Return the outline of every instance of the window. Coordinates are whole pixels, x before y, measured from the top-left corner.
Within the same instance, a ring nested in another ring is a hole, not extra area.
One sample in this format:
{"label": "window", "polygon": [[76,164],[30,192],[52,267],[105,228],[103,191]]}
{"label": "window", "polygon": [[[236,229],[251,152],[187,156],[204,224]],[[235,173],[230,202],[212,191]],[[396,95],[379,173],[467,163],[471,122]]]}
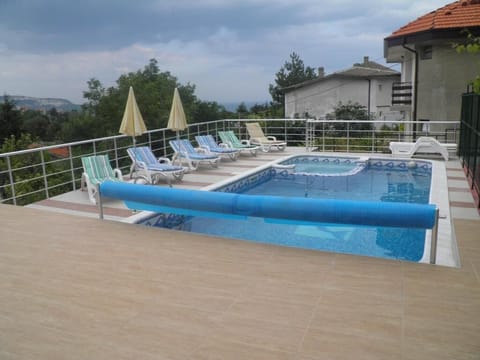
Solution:
{"label": "window", "polygon": [[425,46],[421,48],[420,54],[420,58],[423,60],[432,59],[432,46],[428,45],[430,46]]}

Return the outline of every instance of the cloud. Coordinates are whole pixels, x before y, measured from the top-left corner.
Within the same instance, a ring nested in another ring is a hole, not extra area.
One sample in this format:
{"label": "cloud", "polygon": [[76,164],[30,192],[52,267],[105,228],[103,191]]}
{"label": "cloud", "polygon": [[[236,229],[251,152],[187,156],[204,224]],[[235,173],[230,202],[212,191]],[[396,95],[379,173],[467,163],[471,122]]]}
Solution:
{"label": "cloud", "polygon": [[275,74],[293,51],[297,52],[307,65],[315,68],[323,65],[328,73],[346,68],[368,56],[374,61],[383,62],[383,38],[415,18],[444,5],[446,1],[434,0],[415,2],[408,0],[365,0],[360,2],[351,0],[300,0],[293,2],[289,0],[168,0],[90,0],[76,1],[54,0],[0,0],[0,92],[38,96],[65,97],[80,103],[89,78],[97,78],[106,86],[112,86],[121,74],[143,68],[151,58],[157,58],[161,71],[169,71],[183,83],[191,82],[197,86],[197,95],[204,100],[227,101],[254,101],[263,102],[269,99],[268,84],[273,83]]}

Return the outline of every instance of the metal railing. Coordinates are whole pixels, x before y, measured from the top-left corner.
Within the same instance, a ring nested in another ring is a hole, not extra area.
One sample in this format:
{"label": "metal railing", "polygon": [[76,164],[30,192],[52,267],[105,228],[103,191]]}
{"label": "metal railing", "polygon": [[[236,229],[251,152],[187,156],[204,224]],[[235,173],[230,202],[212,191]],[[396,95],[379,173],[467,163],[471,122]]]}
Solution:
{"label": "metal railing", "polygon": [[307,149],[325,152],[356,152],[379,153],[390,153],[389,142],[414,142],[419,136],[427,136],[432,137],[443,143],[457,143],[460,123],[457,121],[429,121],[427,127],[423,121],[403,123],[396,121],[374,120],[307,120],[305,140]]}
{"label": "metal railing", "polygon": [[461,125],[462,130],[459,148],[459,153],[462,158],[462,164],[470,184],[470,188],[474,196],[474,200],[477,209],[480,213],[480,94],[468,93],[462,95],[462,116]]}
{"label": "metal railing", "polygon": [[[411,131],[412,123],[402,124],[396,122],[378,121],[288,119],[224,119],[215,121],[189,124],[188,129],[181,133],[182,137],[194,141],[196,135],[212,134],[219,141],[217,135],[219,131],[232,130],[242,139],[248,139],[244,122],[259,122],[265,134],[287,141],[288,146],[305,147],[306,151],[340,152],[355,152],[382,153],[389,152],[388,145],[390,141],[411,141],[416,135],[432,136],[443,142],[456,143],[459,129],[459,121],[429,122],[428,132],[419,132],[415,134]],[[0,154],[0,203],[23,205],[50,198],[54,196],[79,189],[82,172],[81,157],[91,155],[108,154],[113,166],[120,169],[124,174],[128,173],[131,165],[126,149],[132,146],[132,139],[124,135],[106,137],[36,148]],[[150,131],[136,138],[137,146],[148,145],[157,156],[172,157],[173,151],[169,145],[169,140],[175,139],[176,133],[164,128]],[[63,155],[59,156],[59,149]]]}

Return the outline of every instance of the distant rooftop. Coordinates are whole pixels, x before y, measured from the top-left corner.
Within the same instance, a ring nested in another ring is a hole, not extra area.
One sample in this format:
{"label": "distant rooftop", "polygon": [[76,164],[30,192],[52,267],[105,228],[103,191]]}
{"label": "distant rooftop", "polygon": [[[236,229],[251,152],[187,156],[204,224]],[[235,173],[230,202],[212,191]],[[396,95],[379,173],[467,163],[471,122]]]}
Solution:
{"label": "distant rooftop", "polygon": [[387,39],[395,38],[401,36],[414,34],[427,31],[438,30],[442,30],[461,29],[475,27],[480,27],[480,0],[459,0],[444,6],[427,14],[422,16],[393,32]]}
{"label": "distant rooftop", "polygon": [[323,68],[319,68],[319,75],[317,78],[310,80],[297,84],[286,87],[282,90],[292,90],[311,85],[329,79],[337,77],[350,77],[367,78],[391,76],[400,76],[400,73],[390,68],[370,60],[368,56],[365,56],[362,63],[356,63],[350,68],[332,73],[328,75],[324,75]]}

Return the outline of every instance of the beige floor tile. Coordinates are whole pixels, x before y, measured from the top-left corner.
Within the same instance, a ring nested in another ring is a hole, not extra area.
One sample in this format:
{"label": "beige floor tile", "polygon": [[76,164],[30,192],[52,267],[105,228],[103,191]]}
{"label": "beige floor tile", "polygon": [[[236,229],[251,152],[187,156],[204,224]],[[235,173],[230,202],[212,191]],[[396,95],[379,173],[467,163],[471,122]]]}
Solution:
{"label": "beige floor tile", "polygon": [[480,247],[479,234],[478,230],[480,227],[480,220],[467,220],[455,219],[454,224],[456,234],[457,242],[461,248],[466,248],[479,249]]}
{"label": "beige floor tile", "polygon": [[330,265],[324,264],[305,264],[298,262],[296,266],[292,262],[291,264],[283,263],[285,264],[272,262],[273,263],[264,263],[255,269],[255,274],[256,278],[263,280],[267,279],[270,280],[294,283],[304,287],[320,287],[324,286],[325,278],[328,276]]}
{"label": "beige floor tile", "polygon": [[[480,222],[455,220],[455,228],[461,236],[459,243],[464,267],[456,269],[362,257],[294,249],[151,229],[113,222],[55,214],[29,209],[0,206],[1,222],[0,235],[0,358],[25,359],[134,359],[259,358],[308,360],[319,359],[478,359],[480,339],[480,306],[478,237]],[[30,226],[23,226],[26,217]],[[57,224],[52,233],[51,223]]]}
{"label": "beige floor tile", "polygon": [[285,352],[272,350],[263,348],[249,344],[232,341],[225,341],[222,339],[215,339],[215,341],[209,341],[194,352],[190,358],[200,360],[247,360],[292,360],[293,354]]}
{"label": "beige floor tile", "polygon": [[381,340],[373,338],[342,333],[320,329],[310,329],[306,335],[299,353],[318,359],[331,359],[335,360],[348,359],[382,360],[387,359],[401,359],[401,341],[399,340],[393,342],[386,340]]}
{"label": "beige floor tile", "polygon": [[403,288],[401,278],[391,278],[380,273],[380,272],[375,276],[364,275],[363,276],[361,266],[356,273],[352,272],[339,272],[333,271],[326,276],[325,285],[326,288],[341,289],[349,289],[360,292],[364,292],[378,294],[386,294],[389,296],[398,298],[403,295]]}
{"label": "beige floor tile", "polygon": [[474,302],[470,303],[463,303],[440,301],[431,302],[431,299],[424,297],[407,297],[405,301],[405,319],[407,322],[411,320],[423,321],[427,322],[432,321],[436,324],[444,324],[441,326],[448,329],[450,325],[463,327],[474,330],[476,329],[480,334],[480,305]]}
{"label": "beige floor tile", "polygon": [[245,318],[246,319],[256,319],[274,323],[279,326],[296,327],[307,327],[311,318],[316,304],[309,305],[301,302],[289,302],[275,298],[265,297],[253,297],[248,294],[234,303],[228,310],[227,314]]}
{"label": "beige floor tile", "polygon": [[402,297],[393,297],[388,294],[386,294],[371,292],[355,291],[350,289],[342,289],[330,288],[324,290],[320,298],[319,305],[322,307],[344,310],[351,310],[353,309],[367,317],[371,314],[387,315],[397,317],[402,316],[404,311],[404,302]]}
{"label": "beige floor tile", "polygon": [[315,305],[319,299],[324,290],[320,287],[314,285],[304,284],[300,285],[293,281],[284,281],[265,278],[261,279],[257,279],[251,282],[247,287],[244,294],[247,296],[256,297],[274,298],[281,301],[295,303],[310,305]]}
{"label": "beige floor tile", "polygon": [[414,297],[421,297],[426,299],[430,299],[430,301],[447,302],[456,302],[459,304],[480,304],[480,289],[476,286],[472,287],[453,283],[446,283],[442,284],[431,282],[418,280],[414,281],[407,279],[405,281],[405,298]]}
{"label": "beige floor tile", "polygon": [[317,308],[309,328],[327,331],[331,331],[347,335],[353,335],[371,337],[377,339],[374,341],[382,341],[386,339],[389,341],[398,341],[402,333],[402,316],[399,315],[395,316],[387,314],[380,314],[370,311],[366,314],[358,310],[354,305],[350,308],[346,308],[342,306],[320,305]]}
{"label": "beige floor tile", "polygon": [[445,284],[449,283],[454,284],[463,284],[469,286],[475,284],[475,278],[474,274],[469,267],[455,268],[440,266],[433,266],[426,264],[411,264],[404,266],[404,276],[407,281],[416,281],[428,283],[433,282],[439,284]]}
{"label": "beige floor tile", "polygon": [[480,337],[478,327],[474,328],[468,327],[462,324],[448,323],[431,319],[427,320],[417,318],[407,317],[404,324],[404,341],[403,341],[405,352],[409,352],[413,349],[418,349],[423,346],[423,351],[418,354],[418,358],[422,358],[422,353],[430,354],[437,354],[443,356],[442,354],[450,354],[452,358],[458,359],[456,354],[480,355]]}
{"label": "beige floor tile", "polygon": [[477,349],[459,348],[454,344],[449,346],[442,344],[438,345],[425,343],[421,338],[420,341],[413,342],[408,342],[403,346],[402,357],[403,360],[416,360],[420,359],[425,360],[449,360],[453,359],[458,360],[476,360],[479,358]]}
{"label": "beige floor tile", "polygon": [[[41,325],[32,321],[25,321],[21,319],[7,319],[0,317],[0,348],[3,353],[10,354],[4,358],[23,359],[36,359],[40,360],[61,359],[83,359],[87,358],[106,359],[108,357],[98,356],[97,347],[98,343],[92,336],[91,338],[85,337],[81,329],[76,332],[67,332],[59,329]],[[127,358],[119,356],[119,360]]]}
{"label": "beige floor tile", "polygon": [[217,289],[210,287],[203,287],[186,285],[181,283],[177,283],[179,284],[167,286],[163,292],[154,296],[155,301],[162,304],[179,305],[194,308],[205,311],[213,311],[224,312],[232,305],[237,297],[234,291],[228,290]]}
{"label": "beige floor tile", "polygon": [[212,331],[213,335],[213,342],[217,339],[223,339],[224,341],[245,343],[252,346],[264,348],[269,350],[285,352],[293,352],[297,351],[305,331],[305,327],[281,326],[272,322],[249,318],[248,319],[234,314],[225,314],[222,318],[218,326]]}

